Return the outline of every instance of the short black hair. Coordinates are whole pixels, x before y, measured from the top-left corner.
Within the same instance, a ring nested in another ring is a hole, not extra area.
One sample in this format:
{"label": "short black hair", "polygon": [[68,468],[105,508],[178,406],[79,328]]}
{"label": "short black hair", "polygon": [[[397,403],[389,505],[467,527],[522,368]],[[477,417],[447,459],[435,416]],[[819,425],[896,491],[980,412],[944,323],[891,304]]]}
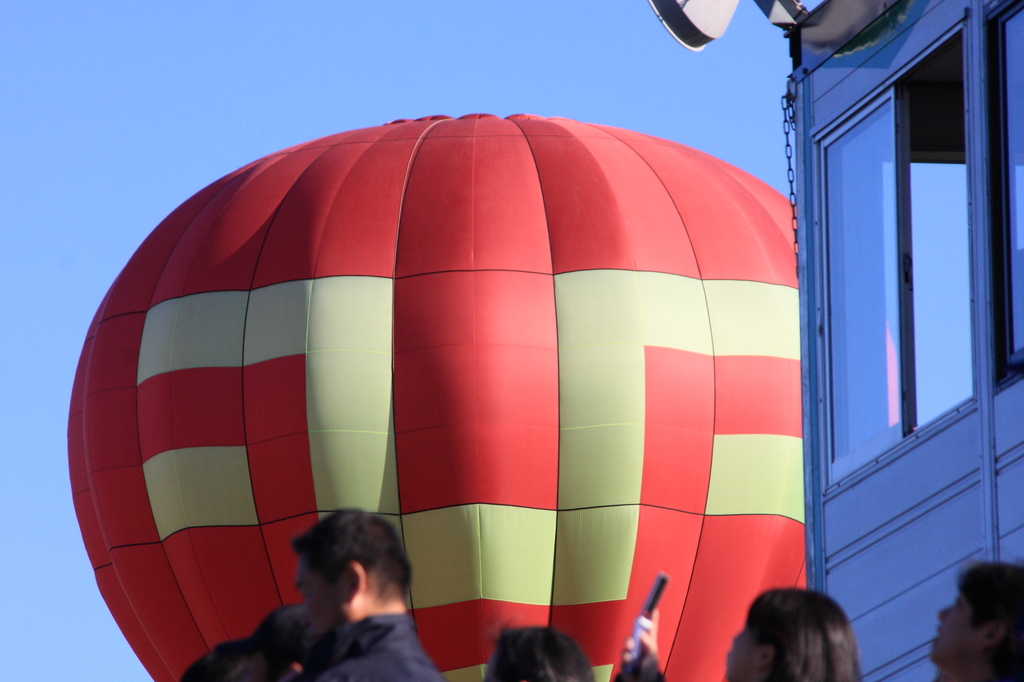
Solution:
{"label": "short black hair", "polygon": [[993,620],[1001,622],[1006,626],[1006,635],[993,651],[990,660],[996,677],[1003,677],[1013,672],[1014,667],[1021,664],[1023,655],[1021,637],[1017,630],[1017,625],[1024,609],[1024,567],[1012,564],[980,562],[972,565],[960,576],[958,589],[972,609],[972,625],[977,626]]}
{"label": "short black hair", "polygon": [[195,661],[182,675],[179,682],[240,682],[247,668],[247,654],[225,654],[212,650]]}
{"label": "short black hair", "polygon": [[778,589],[765,592],[755,599],[749,610],[746,625],[759,643],[772,645],[775,650],[774,664],[765,682],[859,682],[859,656],[856,638],[848,618],[835,601],[821,593],[799,589]]}
{"label": "short black hair", "polygon": [[529,627],[516,629],[505,629],[499,637],[489,671],[498,682],[594,682],[593,670],[587,657],[571,637],[552,627]]}
{"label": "short black hair", "polygon": [[362,565],[373,582],[378,594],[406,597],[411,580],[411,568],[398,533],[390,523],[372,514],[356,509],[345,509],[324,518],[302,535],[292,541],[294,551],[305,559],[307,567],[332,583],[337,582],[348,568],[350,562],[355,561]]}

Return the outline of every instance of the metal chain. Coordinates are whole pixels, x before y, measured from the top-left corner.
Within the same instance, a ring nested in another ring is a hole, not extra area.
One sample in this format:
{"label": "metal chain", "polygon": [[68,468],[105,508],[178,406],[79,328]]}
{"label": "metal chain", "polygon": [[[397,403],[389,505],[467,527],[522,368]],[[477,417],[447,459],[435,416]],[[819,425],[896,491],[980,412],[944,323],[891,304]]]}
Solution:
{"label": "metal chain", "polygon": [[785,153],[787,161],[787,177],[789,185],[789,199],[792,215],[792,226],[794,233],[794,245],[796,245],[797,229],[798,225],[797,218],[797,199],[795,190],[796,180],[793,164],[793,147],[790,141],[790,134],[795,134],[796,127],[795,116],[795,93],[792,92],[791,87],[787,87],[787,92],[781,97],[781,105],[783,113],[783,130],[785,138]]}

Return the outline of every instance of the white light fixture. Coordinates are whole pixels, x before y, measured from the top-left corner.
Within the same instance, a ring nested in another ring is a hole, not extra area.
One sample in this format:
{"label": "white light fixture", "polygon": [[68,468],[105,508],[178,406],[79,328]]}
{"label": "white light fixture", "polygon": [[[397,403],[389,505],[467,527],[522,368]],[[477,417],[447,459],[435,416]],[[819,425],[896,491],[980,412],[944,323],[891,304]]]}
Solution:
{"label": "white light fixture", "polygon": [[[701,50],[709,42],[723,35],[734,13],[738,0],[648,0],[659,19],[674,38],[686,48],[696,51]],[[773,24],[785,28],[793,26],[805,17],[808,12],[799,0],[754,0]]]}

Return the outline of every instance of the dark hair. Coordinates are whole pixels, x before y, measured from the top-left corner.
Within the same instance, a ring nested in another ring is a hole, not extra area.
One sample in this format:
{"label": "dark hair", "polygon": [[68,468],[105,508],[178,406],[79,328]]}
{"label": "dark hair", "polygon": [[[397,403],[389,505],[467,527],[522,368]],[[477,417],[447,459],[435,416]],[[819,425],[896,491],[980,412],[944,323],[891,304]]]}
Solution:
{"label": "dark hair", "polygon": [[196,660],[184,673],[179,682],[239,682],[246,670],[247,655],[243,654],[223,654],[213,650]]}
{"label": "dark hair", "polygon": [[499,637],[489,670],[498,682],[595,682],[590,661],[572,638],[552,627],[528,627],[517,629],[505,629]]}
{"label": "dark hair", "polygon": [[349,509],[339,511],[321,520],[301,536],[291,541],[295,552],[305,559],[309,568],[333,583],[338,581],[353,560],[363,566],[378,592],[382,595],[405,597],[411,581],[411,569],[398,533],[390,523],[362,510]]}
{"label": "dark hair", "polygon": [[797,589],[779,589],[765,592],[754,601],[749,610],[746,625],[759,643],[772,645],[775,650],[774,664],[766,682],[859,682],[858,646],[851,624],[842,609],[829,597],[820,593]]}
{"label": "dark hair", "polygon": [[972,625],[977,626],[993,620],[1001,622],[1006,626],[1006,634],[992,652],[990,660],[995,676],[1002,677],[1010,674],[1015,666],[1020,664],[1023,651],[1020,635],[1017,631],[1017,624],[1024,608],[1024,567],[1001,563],[976,563],[962,574],[959,581],[959,590],[972,609]]}
{"label": "dark hair", "polygon": [[267,664],[268,677],[274,681],[287,671],[293,663],[301,663],[305,660],[310,644],[305,621],[305,611],[302,605],[294,604],[279,607],[268,614],[249,637],[220,643],[214,649],[221,656],[262,654]]}

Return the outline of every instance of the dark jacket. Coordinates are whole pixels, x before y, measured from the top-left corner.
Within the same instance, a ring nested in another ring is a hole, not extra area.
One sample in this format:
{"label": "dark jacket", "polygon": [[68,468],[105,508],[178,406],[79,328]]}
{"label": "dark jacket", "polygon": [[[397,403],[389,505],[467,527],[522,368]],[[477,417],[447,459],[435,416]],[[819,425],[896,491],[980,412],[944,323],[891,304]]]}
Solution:
{"label": "dark jacket", "polygon": [[314,682],[447,682],[421,648],[412,618],[405,614],[371,616],[363,620],[336,627],[313,646],[308,656],[301,680]]}

